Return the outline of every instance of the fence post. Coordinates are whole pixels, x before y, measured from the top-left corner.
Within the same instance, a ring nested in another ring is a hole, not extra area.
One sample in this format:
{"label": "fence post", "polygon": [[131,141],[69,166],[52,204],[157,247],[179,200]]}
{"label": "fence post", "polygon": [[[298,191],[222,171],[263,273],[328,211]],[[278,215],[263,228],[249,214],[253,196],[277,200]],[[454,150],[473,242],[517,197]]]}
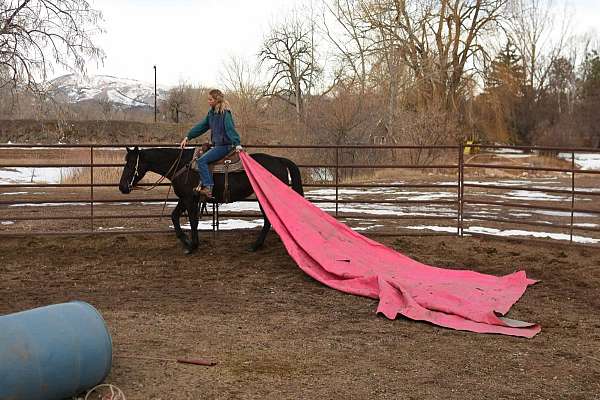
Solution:
{"label": "fence post", "polygon": [[457,175],[457,235],[462,236],[462,184],[463,162],[463,158],[464,148],[462,143],[458,145],[458,152]]}
{"label": "fence post", "polygon": [[92,144],[90,147],[90,206],[91,228],[91,232],[95,231],[94,230],[94,149]]}
{"label": "fence post", "polygon": [[571,191],[572,189],[571,196],[571,204],[570,227],[570,244],[574,243],[573,242],[573,236],[574,218],[574,214],[575,192],[575,169],[574,152],[571,152]]}
{"label": "fence post", "polygon": [[335,160],[336,164],[335,171],[335,216],[338,217],[338,208],[339,202],[338,204],[339,196],[339,145],[337,145],[336,148],[336,155]]}

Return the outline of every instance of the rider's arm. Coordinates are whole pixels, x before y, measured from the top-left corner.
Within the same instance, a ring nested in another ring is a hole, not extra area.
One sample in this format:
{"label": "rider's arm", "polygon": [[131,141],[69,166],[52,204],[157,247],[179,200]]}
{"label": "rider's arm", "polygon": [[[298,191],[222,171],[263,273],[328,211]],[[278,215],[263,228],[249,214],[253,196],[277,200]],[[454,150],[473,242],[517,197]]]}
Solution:
{"label": "rider's arm", "polygon": [[240,137],[235,128],[232,115],[230,111],[225,111],[224,120],[225,130],[226,134],[231,141],[234,146],[236,146],[240,145]]}
{"label": "rider's arm", "polygon": [[209,130],[209,125],[208,114],[204,119],[193,127],[191,129],[187,134],[186,136],[188,140],[190,140],[197,137],[201,135]]}

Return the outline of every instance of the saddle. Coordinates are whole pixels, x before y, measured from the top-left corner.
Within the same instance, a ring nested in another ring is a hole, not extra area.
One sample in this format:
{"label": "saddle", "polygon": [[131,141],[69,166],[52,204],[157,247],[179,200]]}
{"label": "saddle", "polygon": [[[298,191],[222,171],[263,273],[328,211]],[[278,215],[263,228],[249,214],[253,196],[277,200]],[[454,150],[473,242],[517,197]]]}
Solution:
{"label": "saddle", "polygon": [[[209,169],[213,174],[218,173],[228,173],[244,171],[244,167],[237,151],[233,150],[224,157],[212,163],[209,163]],[[196,148],[192,159],[191,166],[192,170],[198,171],[196,160],[211,148],[210,144],[206,143],[201,145],[201,147]]]}
{"label": "saddle", "polygon": [[[224,174],[224,178],[223,199],[225,203],[230,203],[229,173],[240,172],[244,172],[244,167],[238,152],[233,150],[224,157],[216,161],[208,164],[211,174]],[[205,143],[195,149],[193,157],[187,168],[196,171],[198,174],[198,168],[196,160],[212,147],[209,143]]]}

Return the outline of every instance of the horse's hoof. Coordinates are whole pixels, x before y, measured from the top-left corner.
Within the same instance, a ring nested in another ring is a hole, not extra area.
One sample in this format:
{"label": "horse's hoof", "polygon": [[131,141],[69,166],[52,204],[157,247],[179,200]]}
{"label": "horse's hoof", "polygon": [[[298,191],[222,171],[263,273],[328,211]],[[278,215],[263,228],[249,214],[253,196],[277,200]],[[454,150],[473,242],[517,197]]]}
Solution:
{"label": "horse's hoof", "polygon": [[185,246],[185,251],[183,252],[187,255],[190,255],[194,253],[198,248],[199,247],[198,244],[193,244],[189,243],[191,244]]}
{"label": "horse's hoof", "polygon": [[261,247],[260,246],[252,245],[248,247],[248,251],[250,252],[254,252],[259,251],[257,250]]}

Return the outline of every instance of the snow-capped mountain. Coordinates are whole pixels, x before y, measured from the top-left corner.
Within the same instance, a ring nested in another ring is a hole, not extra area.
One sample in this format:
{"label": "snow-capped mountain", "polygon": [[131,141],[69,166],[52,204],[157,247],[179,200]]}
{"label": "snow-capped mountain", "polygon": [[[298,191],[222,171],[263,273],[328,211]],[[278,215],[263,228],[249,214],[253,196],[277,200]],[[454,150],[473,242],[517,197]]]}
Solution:
{"label": "snow-capped mountain", "polygon": [[[91,101],[108,101],[116,105],[123,107],[154,107],[154,87],[153,83],[148,83],[132,79],[120,78],[107,75],[93,75],[83,76],[75,74],[69,74],[54,79],[49,82],[51,92],[56,100],[72,103],[77,103]],[[158,100],[165,100],[167,96],[167,89],[164,87],[157,87]]]}

